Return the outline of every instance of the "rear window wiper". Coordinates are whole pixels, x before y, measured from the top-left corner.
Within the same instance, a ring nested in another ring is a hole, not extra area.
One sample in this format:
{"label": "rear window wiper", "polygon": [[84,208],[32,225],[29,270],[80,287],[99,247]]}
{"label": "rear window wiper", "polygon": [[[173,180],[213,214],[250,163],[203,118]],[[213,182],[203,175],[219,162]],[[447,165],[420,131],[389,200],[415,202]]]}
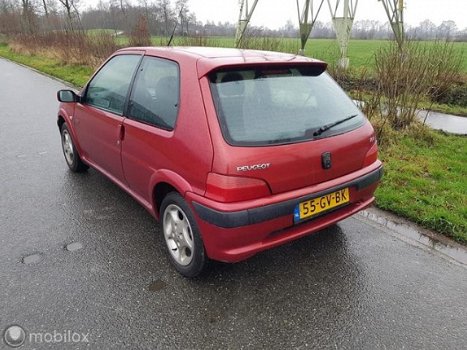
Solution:
{"label": "rear window wiper", "polygon": [[358,114],[355,114],[350,116],[332,123],[325,125],[316,130],[313,134],[313,136],[318,136],[330,129],[336,126],[354,118],[358,116]]}

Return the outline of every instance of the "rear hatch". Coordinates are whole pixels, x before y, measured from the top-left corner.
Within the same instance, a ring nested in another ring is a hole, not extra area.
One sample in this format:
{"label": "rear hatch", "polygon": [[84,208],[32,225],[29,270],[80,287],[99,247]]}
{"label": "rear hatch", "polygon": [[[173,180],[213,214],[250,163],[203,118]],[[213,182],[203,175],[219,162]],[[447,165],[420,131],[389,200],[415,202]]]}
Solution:
{"label": "rear hatch", "polygon": [[[331,180],[358,170],[362,168],[367,154],[371,147],[371,140],[374,131],[367,121],[363,126],[347,133],[317,140],[285,145],[264,147],[245,147],[235,148],[231,154],[215,157],[213,171],[232,176],[239,176],[260,179],[265,181],[273,194],[289,191]],[[328,161],[330,156],[330,164],[322,164]]]}
{"label": "rear hatch", "polygon": [[211,92],[223,138],[228,145],[224,147],[216,147],[213,168],[213,173],[229,176],[250,178],[265,181],[271,193],[275,194],[301,188],[339,177],[360,169],[364,166],[367,154],[374,144],[373,128],[351,100],[324,70],[324,66],[311,64],[299,66],[275,66],[271,68],[265,65],[244,68],[226,69],[211,72],[209,76]]}

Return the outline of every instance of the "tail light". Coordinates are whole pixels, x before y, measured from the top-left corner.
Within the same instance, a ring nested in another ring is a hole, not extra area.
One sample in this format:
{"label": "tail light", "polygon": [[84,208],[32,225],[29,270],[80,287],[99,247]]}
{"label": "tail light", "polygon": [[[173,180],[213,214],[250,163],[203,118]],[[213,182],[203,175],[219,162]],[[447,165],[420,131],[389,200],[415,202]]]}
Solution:
{"label": "tail light", "polygon": [[206,197],[207,197],[216,201],[228,203],[229,202],[234,202],[254,199],[263,197],[271,194],[270,190],[266,182],[262,180],[253,178],[233,176],[227,176],[214,173],[209,173],[207,178]]}

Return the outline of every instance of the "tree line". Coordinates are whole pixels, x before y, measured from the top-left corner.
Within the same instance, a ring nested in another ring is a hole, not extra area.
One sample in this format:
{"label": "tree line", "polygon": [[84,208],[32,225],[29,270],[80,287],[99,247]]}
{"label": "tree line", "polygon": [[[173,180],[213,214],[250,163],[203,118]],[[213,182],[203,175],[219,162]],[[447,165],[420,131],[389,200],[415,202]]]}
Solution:
{"label": "tree line", "polygon": [[[208,21],[203,24],[189,8],[188,0],[139,0],[131,3],[127,0],[100,0],[96,6],[85,8],[80,4],[80,0],[0,0],[0,32],[7,35],[30,34],[58,30],[73,31],[93,29],[112,29],[117,34],[129,33],[140,23],[143,17],[150,35],[165,36],[177,35],[184,36],[235,36],[236,23]],[[461,41],[467,41],[467,28],[459,29],[453,20],[447,20],[438,25],[427,19],[416,26],[406,26],[406,36],[418,40],[447,39]],[[356,39],[387,39],[392,37],[392,32],[389,24],[373,20],[356,20],[352,30],[352,37]],[[273,29],[252,26],[249,30],[257,35],[276,37],[298,37],[298,25],[289,20],[281,28]],[[334,38],[335,34],[331,22],[325,23],[317,21],[312,32],[312,36],[318,38]]]}

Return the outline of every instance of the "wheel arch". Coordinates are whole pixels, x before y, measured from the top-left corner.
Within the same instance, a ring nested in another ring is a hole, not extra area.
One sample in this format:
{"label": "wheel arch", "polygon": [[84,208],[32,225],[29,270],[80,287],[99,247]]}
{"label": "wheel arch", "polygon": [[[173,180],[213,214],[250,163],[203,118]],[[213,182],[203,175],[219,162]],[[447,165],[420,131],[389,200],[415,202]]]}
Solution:
{"label": "wheel arch", "polygon": [[182,177],[178,174],[172,171],[168,170],[158,170],[154,175],[151,182],[153,185],[151,186],[152,192],[152,203],[155,216],[159,219],[160,213],[160,207],[164,198],[168,193],[172,192],[176,192],[180,194],[184,199],[186,192],[192,191],[191,185]]}
{"label": "wheel arch", "polygon": [[74,126],[72,122],[72,118],[73,118],[71,114],[69,114],[65,108],[60,108],[58,113],[57,120],[57,126],[59,130],[60,134],[63,124],[66,124],[71,134],[72,139],[79,156],[83,159],[83,154],[82,150],[81,145],[75,131]]}
{"label": "wheel arch", "polygon": [[62,125],[66,122],[64,117],[60,114],[59,113],[57,120],[57,125],[59,129],[60,132],[61,130]]}
{"label": "wheel arch", "polygon": [[153,201],[154,209],[156,217],[160,217],[160,208],[163,200],[166,196],[167,194],[171,192],[175,192],[179,193],[175,187],[166,182],[160,182],[154,187],[153,194]]}

